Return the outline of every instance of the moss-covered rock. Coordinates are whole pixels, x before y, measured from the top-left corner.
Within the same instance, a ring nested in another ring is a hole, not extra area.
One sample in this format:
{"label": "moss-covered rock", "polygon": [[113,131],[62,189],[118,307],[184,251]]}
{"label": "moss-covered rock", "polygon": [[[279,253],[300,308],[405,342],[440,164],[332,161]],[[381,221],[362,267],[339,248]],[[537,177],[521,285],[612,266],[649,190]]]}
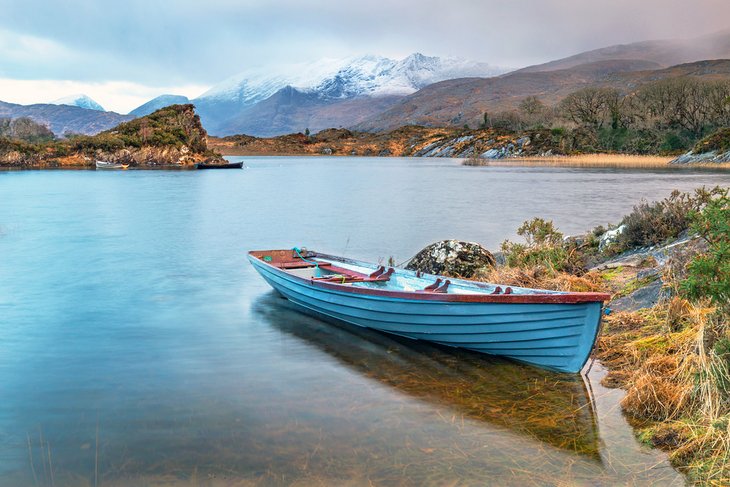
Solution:
{"label": "moss-covered rock", "polygon": [[477,243],[452,240],[445,240],[430,245],[423,249],[410,260],[406,268],[431,274],[455,276],[470,278],[479,270],[488,267],[494,267],[495,259],[492,253]]}

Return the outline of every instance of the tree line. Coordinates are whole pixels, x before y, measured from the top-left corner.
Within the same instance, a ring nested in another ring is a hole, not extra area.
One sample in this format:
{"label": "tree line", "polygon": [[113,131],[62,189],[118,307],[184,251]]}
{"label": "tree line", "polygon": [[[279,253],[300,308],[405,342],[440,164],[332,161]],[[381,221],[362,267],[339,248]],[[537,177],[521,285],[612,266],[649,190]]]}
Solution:
{"label": "tree line", "polygon": [[551,128],[557,133],[563,132],[578,135],[594,149],[623,150],[638,152],[687,149],[704,135],[718,128],[730,126],[730,80],[711,80],[689,77],[677,77],[658,80],[643,85],[634,91],[627,93],[612,87],[588,87],[580,89],[570,94],[555,106],[546,106],[537,96],[528,96],[520,102],[517,110],[484,115],[482,126],[514,131],[544,128]]}

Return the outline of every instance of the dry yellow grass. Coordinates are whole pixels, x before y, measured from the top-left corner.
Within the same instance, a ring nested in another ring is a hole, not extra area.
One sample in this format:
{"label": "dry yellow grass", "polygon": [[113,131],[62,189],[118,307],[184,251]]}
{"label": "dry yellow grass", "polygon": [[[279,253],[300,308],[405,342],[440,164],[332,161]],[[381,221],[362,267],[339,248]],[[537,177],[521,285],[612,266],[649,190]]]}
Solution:
{"label": "dry yellow grass", "polygon": [[724,486],[730,477],[730,418],[725,389],[730,380],[730,366],[725,358],[717,355],[710,345],[719,337],[728,336],[727,323],[706,303],[693,304],[679,297],[675,297],[648,310],[615,313],[606,317],[604,332],[598,343],[599,358],[614,371],[605,379],[613,386],[619,385],[627,390],[621,406],[631,417],[650,422],[642,434],[645,440],[669,451],[673,462],[687,472],[695,483]]}
{"label": "dry yellow grass", "polygon": [[485,268],[477,272],[473,279],[502,285],[576,292],[606,292],[606,283],[598,272],[592,271],[580,276],[555,271],[544,267],[538,266],[532,268],[504,267]]}
{"label": "dry yellow grass", "polygon": [[673,167],[685,167],[683,166],[675,166],[668,164],[675,157],[669,156],[655,156],[616,154],[597,154],[585,154],[565,156],[544,156],[518,157],[493,161],[489,161],[489,165],[509,165],[513,164],[543,166],[595,167],[640,168]]}

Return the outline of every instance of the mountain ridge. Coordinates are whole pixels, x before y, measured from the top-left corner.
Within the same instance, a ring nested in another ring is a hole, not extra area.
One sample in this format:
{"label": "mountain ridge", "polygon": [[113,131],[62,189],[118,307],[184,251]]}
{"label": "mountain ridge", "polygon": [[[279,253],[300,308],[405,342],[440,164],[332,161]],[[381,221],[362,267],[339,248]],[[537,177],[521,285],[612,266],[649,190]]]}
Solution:
{"label": "mountain ridge", "polygon": [[62,136],[67,133],[72,133],[90,135],[112,128],[122,122],[133,119],[133,116],[123,115],[113,112],[91,110],[75,106],[46,104],[21,105],[0,101],[0,117],[13,118],[28,117],[36,122],[47,126],[57,136]]}
{"label": "mountain ridge", "polygon": [[[307,122],[307,117],[300,112],[307,106],[315,113],[328,113],[329,126],[343,126],[352,124],[370,114],[367,103],[351,102],[360,98],[373,99],[384,98],[374,104],[386,108],[393,97],[407,95],[435,81],[468,74],[491,75],[502,71],[487,64],[453,58],[428,57],[418,52],[399,60],[394,60],[382,56],[368,55],[342,60],[323,60],[299,66],[296,72],[283,73],[279,72],[268,73],[258,69],[231,77],[193,100],[205,124],[213,134],[222,135],[262,129],[256,135],[275,135],[274,127],[279,126],[282,134],[297,129],[303,130],[302,124],[326,128],[325,124],[315,121]],[[341,117],[334,116],[334,107],[343,101],[345,109]],[[287,112],[298,114],[286,123],[283,118]],[[274,126],[266,128],[266,120],[279,120]],[[369,113],[355,113],[358,105]],[[255,109],[249,108],[258,104],[263,104]],[[295,99],[302,103],[296,107]]]}
{"label": "mountain ridge", "polygon": [[156,97],[130,111],[128,115],[139,117],[148,115],[162,108],[173,105],[179,104],[181,105],[191,103],[187,96],[180,95],[164,94]]}
{"label": "mountain ridge", "polygon": [[620,60],[631,59],[655,62],[665,68],[671,66],[703,60],[730,58],[730,29],[687,39],[665,39],[651,40],[622,44],[618,44],[582,52],[563,58],[519,69],[522,72],[532,72],[549,71],[568,68],[587,63],[604,60]]}
{"label": "mountain ridge", "polygon": [[[526,97],[535,96],[548,106],[556,104],[569,94],[583,87],[594,86],[613,87],[625,92],[645,83],[659,79],[682,76],[690,76],[711,79],[730,79],[730,59],[697,61],[659,69],[639,69],[643,66],[650,67],[655,66],[650,61],[632,60],[612,60],[600,61],[558,70],[530,72],[520,70],[497,77],[482,79],[477,78],[448,80],[433,84],[400,100],[386,111],[349,128],[360,131],[381,131],[392,130],[403,125],[448,126],[477,125],[482,122],[484,113],[515,110]],[[449,98],[459,100],[458,104],[448,103]]]}

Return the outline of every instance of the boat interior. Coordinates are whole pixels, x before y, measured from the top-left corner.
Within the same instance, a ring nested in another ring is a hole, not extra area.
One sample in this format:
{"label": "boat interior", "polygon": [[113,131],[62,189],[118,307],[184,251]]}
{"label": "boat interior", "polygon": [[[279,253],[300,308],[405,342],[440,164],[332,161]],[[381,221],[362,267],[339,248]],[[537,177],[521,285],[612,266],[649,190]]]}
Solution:
{"label": "boat interior", "polygon": [[433,275],[387,266],[366,263],[295,248],[286,250],[250,251],[251,256],[292,275],[311,280],[350,286],[392,290],[396,291],[450,294],[565,294],[558,291],[550,291],[499,285]]}

